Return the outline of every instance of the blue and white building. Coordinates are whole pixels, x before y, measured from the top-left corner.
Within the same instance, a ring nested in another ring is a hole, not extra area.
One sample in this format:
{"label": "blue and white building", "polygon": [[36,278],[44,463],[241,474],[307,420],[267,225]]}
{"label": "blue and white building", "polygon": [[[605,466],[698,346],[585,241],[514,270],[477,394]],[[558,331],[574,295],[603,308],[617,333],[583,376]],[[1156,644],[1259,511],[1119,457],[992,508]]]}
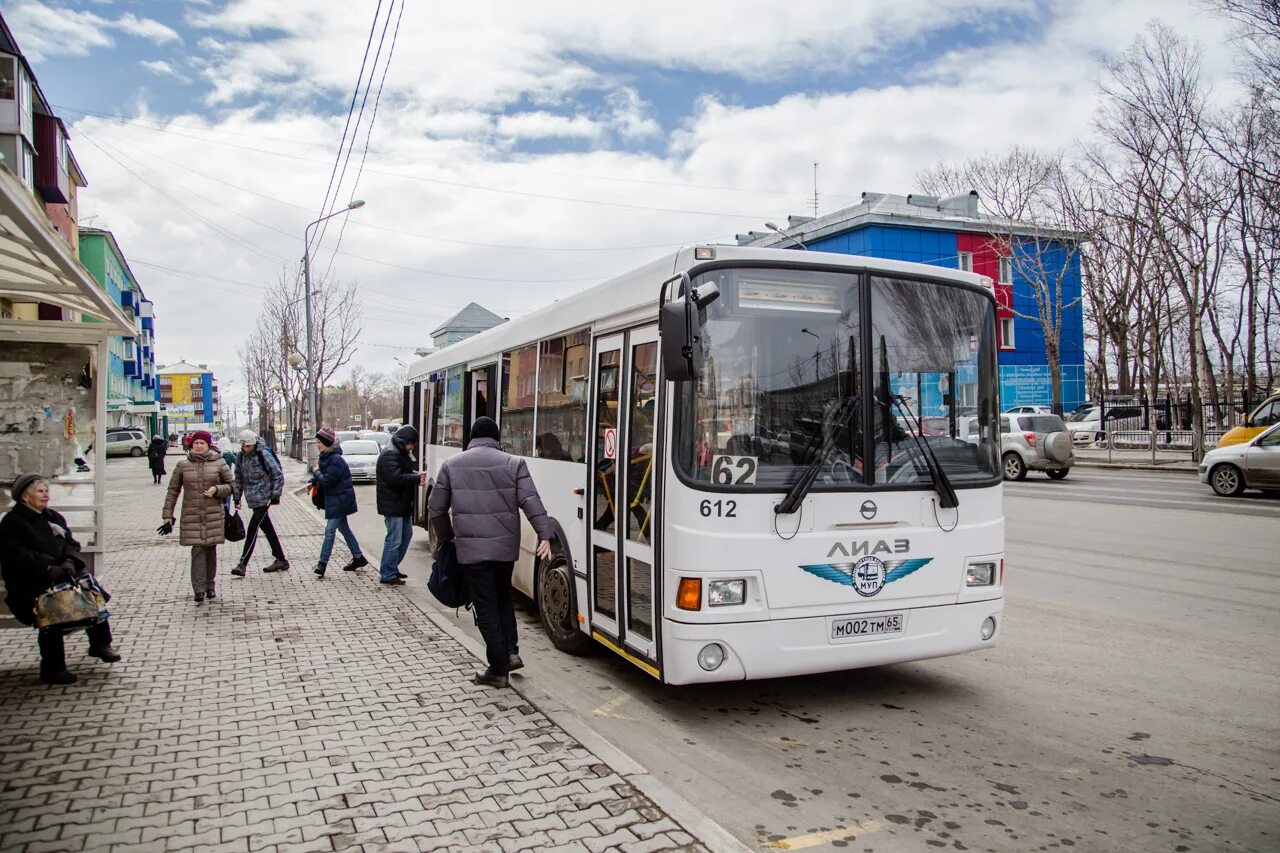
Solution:
{"label": "blue and white building", "polygon": [[737,236],[738,244],[783,249],[801,242],[810,250],[877,257],[958,268],[988,276],[993,281],[997,300],[1001,408],[1029,404],[1050,406],[1052,399],[1052,383],[1043,328],[1039,322],[1025,318],[1039,315],[1033,284],[1023,272],[1038,266],[1030,261],[1038,258],[1045,268],[1061,273],[1063,314],[1060,338],[1060,366],[1063,411],[1069,411],[1086,400],[1084,332],[1078,233],[1048,231],[1033,224],[1006,220],[980,213],[978,195],[974,193],[946,198],[864,193],[861,203],[817,218],[792,216],[781,231],[752,232]]}

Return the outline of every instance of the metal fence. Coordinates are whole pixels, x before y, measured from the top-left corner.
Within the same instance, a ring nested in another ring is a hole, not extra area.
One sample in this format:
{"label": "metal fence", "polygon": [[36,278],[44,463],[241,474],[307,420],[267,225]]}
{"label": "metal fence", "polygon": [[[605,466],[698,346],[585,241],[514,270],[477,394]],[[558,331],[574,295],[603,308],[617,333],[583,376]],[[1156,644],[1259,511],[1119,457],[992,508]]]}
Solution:
{"label": "metal fence", "polygon": [[1072,432],[1076,447],[1124,451],[1149,451],[1154,461],[1157,451],[1186,453],[1189,457],[1197,452],[1211,450],[1228,430],[1243,423],[1245,418],[1258,401],[1238,399],[1231,403],[1202,403],[1203,445],[1197,448],[1192,426],[1194,409],[1189,398],[1166,396],[1153,401],[1142,399],[1104,401],[1099,404],[1100,414],[1097,419],[1098,429]]}

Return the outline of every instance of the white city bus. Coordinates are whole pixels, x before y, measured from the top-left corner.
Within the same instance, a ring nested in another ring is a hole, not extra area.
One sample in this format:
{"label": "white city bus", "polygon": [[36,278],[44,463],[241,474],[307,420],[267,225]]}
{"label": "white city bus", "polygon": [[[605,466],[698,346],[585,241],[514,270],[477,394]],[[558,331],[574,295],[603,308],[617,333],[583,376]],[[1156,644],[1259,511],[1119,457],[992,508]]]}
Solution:
{"label": "white city bus", "polygon": [[689,248],[419,359],[411,368],[404,417],[419,427],[428,482],[419,496],[418,524],[425,523],[425,502],[443,461],[465,448],[471,422],[483,413],[500,422],[504,448],[526,460],[559,536],[551,561],[536,561],[534,532],[526,524],[514,584],[537,604],[546,633],[558,648],[574,654],[600,643],[663,682],[677,684],[798,675],[934,658],[993,646],[1003,606],[1004,527],[1000,471],[994,297],[988,280],[971,273],[867,257],[716,245]]}

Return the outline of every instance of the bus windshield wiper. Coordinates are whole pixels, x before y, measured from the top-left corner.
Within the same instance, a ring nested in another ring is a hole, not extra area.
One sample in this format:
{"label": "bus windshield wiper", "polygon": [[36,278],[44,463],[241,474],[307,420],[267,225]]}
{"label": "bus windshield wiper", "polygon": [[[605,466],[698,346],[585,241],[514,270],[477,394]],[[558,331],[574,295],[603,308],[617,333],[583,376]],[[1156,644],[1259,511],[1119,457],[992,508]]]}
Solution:
{"label": "bus windshield wiper", "polygon": [[790,514],[796,510],[812,488],[827,458],[834,448],[840,428],[848,429],[853,416],[859,412],[861,404],[861,395],[854,395],[844,400],[832,421],[832,425],[815,455],[781,501],[774,508],[775,514]]}
{"label": "bus windshield wiper", "polygon": [[939,506],[943,508],[958,508],[958,497],[945,471],[937,459],[930,445],[923,437],[923,427],[920,417],[913,414],[907,406],[906,400],[900,395],[889,395],[889,400],[897,407],[909,424],[914,420],[916,428],[911,431],[916,444],[919,449],[935,490],[939,496]]}

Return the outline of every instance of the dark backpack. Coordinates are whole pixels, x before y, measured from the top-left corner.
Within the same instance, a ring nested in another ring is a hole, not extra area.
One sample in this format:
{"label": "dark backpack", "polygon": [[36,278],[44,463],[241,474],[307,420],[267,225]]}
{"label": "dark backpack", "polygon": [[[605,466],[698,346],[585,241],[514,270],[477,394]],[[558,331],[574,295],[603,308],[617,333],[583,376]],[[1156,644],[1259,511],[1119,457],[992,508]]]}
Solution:
{"label": "dark backpack", "polygon": [[456,548],[453,542],[446,542],[437,546],[434,560],[428,582],[429,590],[441,604],[447,607],[457,608],[470,606],[472,601],[462,567],[457,561]]}

